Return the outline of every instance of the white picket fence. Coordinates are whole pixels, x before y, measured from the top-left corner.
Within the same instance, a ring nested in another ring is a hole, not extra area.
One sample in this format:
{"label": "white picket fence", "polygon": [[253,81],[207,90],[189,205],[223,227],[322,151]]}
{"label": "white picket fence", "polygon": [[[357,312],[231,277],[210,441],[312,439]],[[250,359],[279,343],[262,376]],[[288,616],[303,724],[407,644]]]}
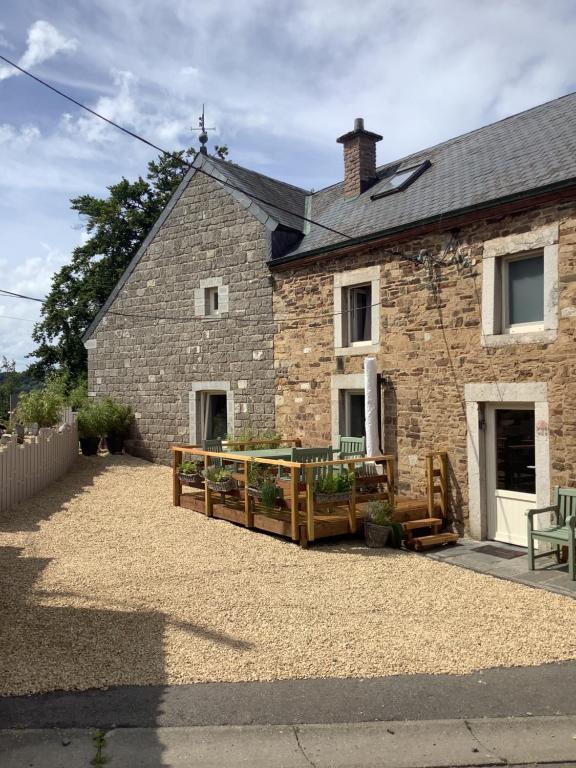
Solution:
{"label": "white picket fence", "polygon": [[27,437],[25,443],[18,445],[16,435],[0,437],[0,511],[7,509],[38,492],[43,488],[66,473],[78,455],[78,436],[76,423],[64,423],[61,427],[40,429],[37,437]]}

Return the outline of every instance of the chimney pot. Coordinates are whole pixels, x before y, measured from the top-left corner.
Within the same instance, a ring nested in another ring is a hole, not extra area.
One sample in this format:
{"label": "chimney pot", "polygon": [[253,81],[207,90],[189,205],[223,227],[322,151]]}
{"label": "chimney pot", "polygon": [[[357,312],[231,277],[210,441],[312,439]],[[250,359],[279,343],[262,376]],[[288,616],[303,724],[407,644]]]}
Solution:
{"label": "chimney pot", "polygon": [[345,172],[344,177],[344,192],[346,197],[354,197],[360,194],[373,185],[377,178],[376,173],[376,143],[381,140],[382,136],[365,130],[363,118],[355,118],[354,123],[354,129],[338,138],[337,143],[343,143]]}

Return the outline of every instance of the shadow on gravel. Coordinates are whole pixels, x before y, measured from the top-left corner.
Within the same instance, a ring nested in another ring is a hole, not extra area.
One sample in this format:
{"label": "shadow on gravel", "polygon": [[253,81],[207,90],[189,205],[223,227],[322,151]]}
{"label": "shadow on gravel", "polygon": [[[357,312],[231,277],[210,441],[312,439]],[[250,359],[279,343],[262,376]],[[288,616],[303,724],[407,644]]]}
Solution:
{"label": "shadow on gravel", "polygon": [[[80,607],[51,605],[48,598],[34,586],[51,562],[49,558],[23,557],[19,547],[0,547],[0,693],[5,694],[20,694],[26,691],[50,690],[73,687],[78,679],[87,681],[95,689],[112,676],[118,680],[136,675],[137,679],[159,681],[165,676],[163,641],[165,618],[160,612],[93,609]],[[0,728],[31,727],[25,720],[13,721],[17,716],[8,698],[0,698]],[[156,685],[140,708],[146,708],[145,719],[154,724],[161,709],[163,688]],[[78,703],[78,717],[84,717],[87,727],[100,728],[112,724],[99,722],[91,711],[89,700],[81,699]],[[159,743],[147,751],[151,764],[161,766],[163,749]],[[58,722],[58,713],[53,710],[45,715]],[[71,719],[69,711],[62,721]]]}

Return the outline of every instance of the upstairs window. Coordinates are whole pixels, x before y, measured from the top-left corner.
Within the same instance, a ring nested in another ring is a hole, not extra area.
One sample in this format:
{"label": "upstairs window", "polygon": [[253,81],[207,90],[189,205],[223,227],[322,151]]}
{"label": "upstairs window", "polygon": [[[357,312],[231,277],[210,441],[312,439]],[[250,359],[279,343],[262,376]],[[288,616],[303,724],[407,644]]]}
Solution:
{"label": "upstairs window", "polygon": [[379,302],[380,292],[380,266],[377,265],[334,274],[334,346],[336,355],[363,355],[378,351],[380,338],[380,306]]}
{"label": "upstairs window", "polygon": [[542,253],[502,259],[502,331],[509,333],[527,332],[544,329],[544,257]]}
{"label": "upstairs window", "polygon": [[219,289],[217,286],[205,288],[205,316],[217,316],[219,313]]}
{"label": "upstairs window", "polygon": [[372,195],[370,199],[374,201],[391,194],[402,191],[410,185],[423,173],[431,166],[431,162],[427,160],[416,165],[405,168],[398,166],[395,169],[387,171],[378,183],[377,188]]}
{"label": "upstairs window", "polygon": [[353,286],[346,289],[345,294],[345,310],[346,314],[347,340],[348,345],[357,345],[368,344],[372,342],[371,329],[371,315],[372,293],[370,284]]}

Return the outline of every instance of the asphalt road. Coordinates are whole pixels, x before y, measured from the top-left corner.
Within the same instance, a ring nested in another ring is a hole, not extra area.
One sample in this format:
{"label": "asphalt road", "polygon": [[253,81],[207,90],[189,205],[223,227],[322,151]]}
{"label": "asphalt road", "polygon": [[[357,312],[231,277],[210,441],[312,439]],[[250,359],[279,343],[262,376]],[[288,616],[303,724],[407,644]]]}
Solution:
{"label": "asphalt road", "polygon": [[0,698],[0,729],[29,728],[145,728],[160,726],[294,725],[312,723],[362,723],[393,720],[426,721],[424,720],[576,715],[576,661],[535,667],[489,670],[465,676],[435,675],[396,676],[370,679],[316,679],[242,683],[209,683],[175,686],[125,687],[77,692],[56,692],[40,695]]}

